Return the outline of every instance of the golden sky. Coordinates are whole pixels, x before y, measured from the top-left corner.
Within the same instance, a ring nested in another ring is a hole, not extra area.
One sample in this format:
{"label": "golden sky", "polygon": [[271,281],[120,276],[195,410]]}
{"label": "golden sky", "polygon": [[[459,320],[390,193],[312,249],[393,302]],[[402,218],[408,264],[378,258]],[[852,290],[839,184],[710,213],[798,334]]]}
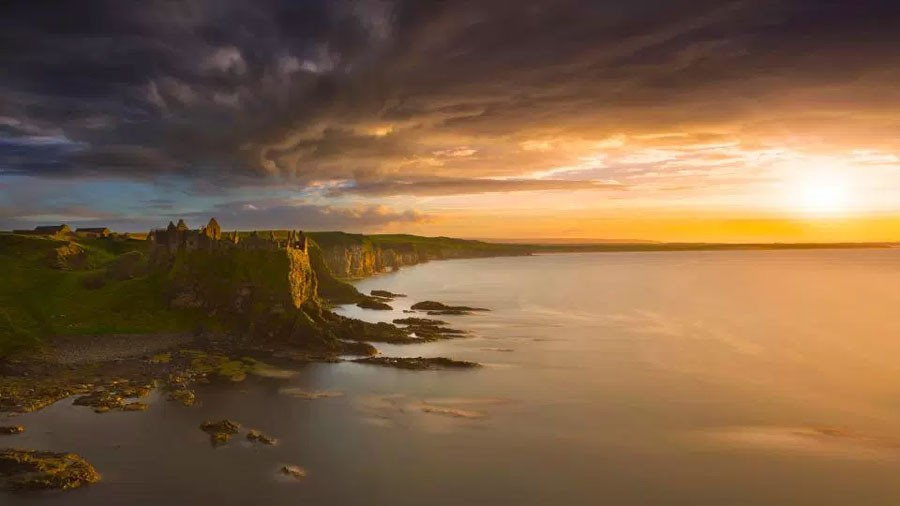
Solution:
{"label": "golden sky", "polygon": [[900,68],[897,6],[883,0],[843,2],[821,0],[705,0],[418,2],[403,0],[349,0],[338,2],[196,2],[62,9],[52,15],[24,4],[6,11],[4,36],[20,50],[7,56],[8,77],[0,85],[0,229],[59,221],[140,231],[182,217],[195,226],[215,215],[225,228],[298,228],[512,239],[639,239],[677,241],[900,241]]}

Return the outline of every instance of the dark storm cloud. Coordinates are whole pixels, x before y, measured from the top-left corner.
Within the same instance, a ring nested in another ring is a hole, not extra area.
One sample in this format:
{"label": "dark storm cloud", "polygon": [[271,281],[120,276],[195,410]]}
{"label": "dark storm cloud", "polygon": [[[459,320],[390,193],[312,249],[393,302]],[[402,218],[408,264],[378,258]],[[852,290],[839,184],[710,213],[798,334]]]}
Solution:
{"label": "dark storm cloud", "polygon": [[626,189],[623,185],[613,182],[549,179],[475,179],[453,178],[439,178],[435,179],[375,181],[356,183],[350,186],[336,188],[331,191],[332,195],[350,194],[371,195],[375,196],[404,195],[426,196],[491,193],[521,191],[562,190],[609,189]]}
{"label": "dark storm cloud", "polygon": [[241,229],[267,229],[276,228],[312,230],[340,230],[361,231],[378,230],[388,225],[416,223],[427,221],[429,216],[415,211],[399,211],[383,206],[373,205],[350,207],[308,204],[288,199],[271,199],[255,201],[240,201],[217,205],[208,210],[188,213],[183,216],[190,222],[202,222],[210,216],[216,216],[223,227]]}
{"label": "dark storm cloud", "polygon": [[[366,194],[434,194],[602,186],[590,181],[531,183],[516,179],[554,164],[577,163],[575,154],[521,150],[522,143],[539,136],[599,137],[621,131],[740,129],[754,135],[792,131],[792,126],[896,146],[895,116],[900,101],[896,27],[900,25],[900,7],[890,0],[674,1],[504,0],[483,1],[269,0],[111,1],[3,2],[0,17],[0,174],[149,178],[172,174],[220,185],[306,185],[319,181],[340,181],[345,191]],[[828,112],[810,119],[809,103],[814,99]]]}

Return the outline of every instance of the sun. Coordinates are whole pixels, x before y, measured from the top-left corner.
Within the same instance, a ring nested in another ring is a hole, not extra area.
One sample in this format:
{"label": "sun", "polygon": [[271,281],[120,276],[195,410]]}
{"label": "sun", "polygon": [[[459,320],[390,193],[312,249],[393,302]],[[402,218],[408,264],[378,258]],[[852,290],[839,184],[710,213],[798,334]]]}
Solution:
{"label": "sun", "polygon": [[843,215],[851,211],[853,204],[853,198],[852,183],[843,171],[819,170],[814,172],[810,171],[800,175],[786,185],[787,191],[785,197],[787,206],[796,211],[806,215],[827,216]]}
{"label": "sun", "polygon": [[798,196],[798,203],[802,211],[814,214],[839,214],[846,213],[850,206],[850,192],[848,186],[841,181],[829,180],[811,181],[803,185]]}

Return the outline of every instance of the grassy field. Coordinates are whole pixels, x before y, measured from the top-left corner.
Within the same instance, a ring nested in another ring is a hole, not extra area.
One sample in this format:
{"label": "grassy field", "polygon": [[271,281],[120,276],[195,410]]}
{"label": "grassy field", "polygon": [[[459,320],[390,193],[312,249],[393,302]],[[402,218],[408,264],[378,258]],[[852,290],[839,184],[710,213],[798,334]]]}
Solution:
{"label": "grassy field", "polygon": [[307,235],[324,248],[339,246],[367,246],[398,249],[414,249],[425,252],[430,251],[440,251],[447,252],[458,251],[462,252],[504,255],[519,254],[526,254],[534,248],[530,245],[490,243],[481,241],[460,239],[445,237],[427,237],[405,234],[374,234],[370,235],[352,234],[341,232],[312,232]]}
{"label": "grassy field", "polygon": [[190,328],[189,319],[168,309],[163,292],[164,280],[146,275],[146,244],[141,241],[118,241],[95,239],[78,239],[75,247],[81,252],[71,259],[71,265],[59,266],[56,250],[60,248],[73,248],[72,243],[39,237],[0,234],[0,347],[0,356],[22,348],[33,347],[44,338],[53,336],[167,332]]}

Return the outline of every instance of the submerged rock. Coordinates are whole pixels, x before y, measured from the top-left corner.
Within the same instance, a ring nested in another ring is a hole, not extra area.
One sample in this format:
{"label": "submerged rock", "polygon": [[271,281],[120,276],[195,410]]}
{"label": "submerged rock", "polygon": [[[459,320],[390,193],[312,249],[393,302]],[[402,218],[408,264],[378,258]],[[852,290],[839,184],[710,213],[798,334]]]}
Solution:
{"label": "submerged rock", "polygon": [[467,314],[471,312],[482,311],[488,311],[490,309],[466,306],[454,306],[446,305],[442,303],[434,301],[425,301],[416,303],[411,306],[411,310],[428,311],[428,314],[445,314],[449,315],[458,314]]}
{"label": "submerged rock", "polygon": [[280,469],[281,474],[298,479],[302,479],[306,477],[306,471],[301,467],[294,465],[285,465]]}
{"label": "submerged rock", "polygon": [[450,368],[476,368],[481,366],[477,362],[459,361],[443,357],[380,357],[371,357],[353,360],[353,362],[388,367],[392,367],[410,370],[432,370]]}
{"label": "submerged rock", "polygon": [[25,427],[20,425],[15,425],[11,426],[0,426],[0,435],[11,435],[20,434],[25,431]]}
{"label": "submerged rock", "polygon": [[123,406],[123,411],[144,411],[148,409],[148,405],[142,402],[131,402]]}
{"label": "submerged rock", "polygon": [[216,422],[208,421],[205,422],[200,425],[200,429],[210,435],[210,441],[213,446],[218,446],[228,442],[233,434],[235,434],[240,431],[241,427],[239,423],[229,420],[221,420]]}
{"label": "submerged rock", "polygon": [[365,299],[355,304],[359,307],[364,309],[379,310],[392,310],[393,308],[389,304],[370,298]]}
{"label": "submerged rock", "polygon": [[5,488],[16,490],[63,490],[72,489],[99,481],[100,475],[93,466],[76,454],[68,453],[39,452],[35,451],[12,449],[0,450],[0,483]]}
{"label": "submerged rock", "polygon": [[311,400],[340,397],[344,395],[342,392],[330,391],[310,391],[295,387],[280,388],[279,393],[306,400]]}
{"label": "submerged rock", "polygon": [[266,435],[259,431],[255,430],[249,430],[246,436],[247,440],[267,445],[272,445],[276,444],[277,440]]}

